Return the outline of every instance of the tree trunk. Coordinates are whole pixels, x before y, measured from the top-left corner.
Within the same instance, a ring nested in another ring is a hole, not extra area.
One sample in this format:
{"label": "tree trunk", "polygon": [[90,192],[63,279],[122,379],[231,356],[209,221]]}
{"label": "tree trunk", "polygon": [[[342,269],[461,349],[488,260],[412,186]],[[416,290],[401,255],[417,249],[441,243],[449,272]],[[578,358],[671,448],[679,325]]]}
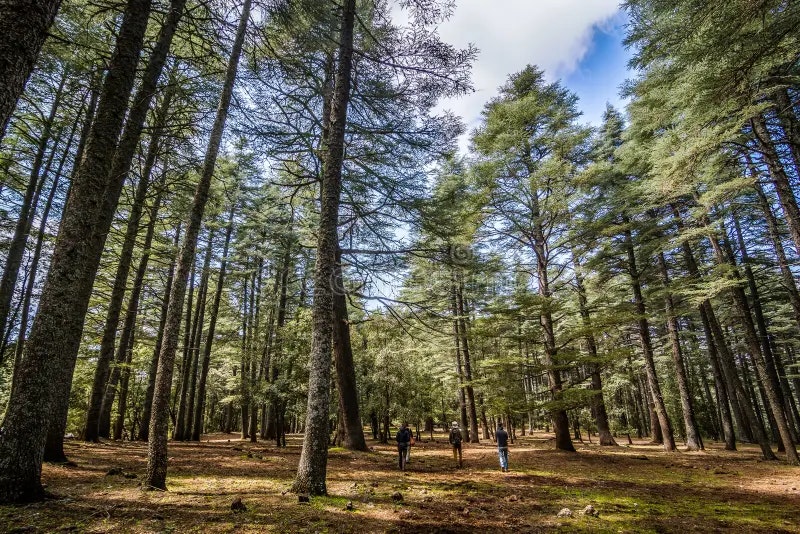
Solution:
{"label": "tree trunk", "polygon": [[[148,382],[143,403],[143,410],[142,421],[137,439],[141,441],[148,441],[150,424],[152,403],[155,387],[155,382],[165,326],[169,301],[169,296],[171,293],[177,259],[177,254],[174,254],[169,268],[165,287],[163,295],[164,295],[160,312],[160,318],[158,332],[156,338],[155,345],[148,370]],[[175,231],[173,243],[173,247],[177,252],[180,241],[181,228],[179,224]]]}
{"label": "tree trunk", "polygon": [[[797,454],[784,412],[784,408],[780,385],[777,379],[777,374],[774,370],[771,347],[766,336],[766,328],[755,282],[749,265],[745,263],[744,267],[753,300],[753,307],[756,317],[755,325],[751,315],[746,295],[742,286],[735,286],[731,290],[739,313],[743,320],[744,327],[744,334],[749,354],[768,402],[765,407],[773,418],[782,443],[786,449],[787,461],[792,465],[800,464],[800,459]],[[728,258],[728,262],[733,268],[734,279],[741,279],[737,268],[734,254],[729,242],[724,237],[723,242]],[[742,248],[743,260],[747,258],[746,251]],[[762,334],[760,337],[756,330],[756,324]],[[719,256],[720,261],[724,261],[724,257],[720,252]],[[711,241],[717,241],[714,236]]]}
{"label": "tree trunk", "polygon": [[38,56],[61,3],[61,0],[10,0],[0,3],[0,64],[0,142],[3,138],[10,118],[15,110],[18,99],[23,92],[28,78],[33,70]]}
{"label": "tree trunk", "polygon": [[[671,424],[669,420],[657,376],[645,305],[640,283],[640,275],[637,267],[632,235],[630,229],[626,227],[625,232],[625,247],[627,251],[629,272],[633,292],[635,306],[638,317],[638,329],[645,362],[645,369],[652,400],[652,408],[658,420],[658,424],[662,433],[664,449],[668,452],[676,450]],[[631,222],[627,219],[623,221],[626,225]]]}
{"label": "tree trunk", "polygon": [[115,149],[135,77],[135,73],[151,7],[151,0],[129,0],[104,84],[95,121],[63,215],[61,227],[29,340],[26,346],[15,392],[0,431],[0,502],[37,500],[45,496],[40,480],[45,438],[52,424],[63,427],[66,422],[66,410],[85,317],[105,237],[96,232],[104,195],[109,185],[110,155]]}
{"label": "tree trunk", "polygon": [[198,368],[200,356],[200,345],[202,337],[206,306],[210,272],[210,264],[213,251],[214,228],[211,228],[209,232],[207,249],[205,255],[200,288],[197,305],[197,317],[196,321],[195,334],[190,350],[191,357],[189,387],[188,392],[189,394],[185,410],[185,424],[181,439],[186,440],[191,438],[197,381]]}
{"label": "tree trunk", "polygon": [[473,443],[479,443],[479,431],[474,389],[472,382],[472,369],[469,340],[468,336],[465,304],[463,294],[464,287],[461,274],[459,271],[456,291],[458,314],[458,318],[457,322],[460,333],[466,383],[465,389],[469,420],[469,441]]}
{"label": "tree trunk", "polygon": [[368,450],[365,439],[359,409],[355,369],[353,358],[346,298],[346,292],[342,275],[341,252],[337,246],[337,260],[334,267],[333,290],[333,308],[335,325],[333,331],[334,360],[336,373],[336,384],[339,395],[339,412],[341,416],[340,425],[343,430],[342,441],[342,446],[348,449],[364,451]]}
{"label": "tree trunk", "polygon": [[610,430],[606,408],[604,401],[596,341],[592,327],[585,287],[583,282],[582,267],[574,248],[571,252],[575,271],[575,279],[578,298],[579,310],[582,319],[582,323],[587,332],[585,339],[591,361],[589,365],[591,370],[591,387],[595,392],[591,402],[592,412],[595,418],[600,446],[616,446],[617,444]]}
{"label": "tree trunk", "polygon": [[114,427],[113,438],[117,440],[121,439],[123,430],[127,403],[127,396],[136,320],[139,308],[139,303],[148,266],[162,196],[164,192],[167,171],[164,170],[156,186],[157,192],[150,211],[150,216],[142,248],[142,255],[136,270],[127,308],[119,343],[119,352],[124,350],[123,355],[117,355],[116,361],[122,361],[125,366],[121,372],[121,384],[118,399],[118,413]]}
{"label": "tree trunk", "polygon": [[[41,173],[48,144],[52,139],[52,129],[61,101],[64,88],[69,72],[65,69],[55,92],[49,114],[44,120],[28,182],[9,248],[6,255],[5,265],[0,283],[0,332],[5,332],[21,264],[36,211],[39,197],[46,177],[46,173]],[[4,349],[0,354],[0,366],[3,362]],[[51,154],[55,153],[57,146],[57,141],[52,148]]]}
{"label": "tree trunk", "polygon": [[[84,441],[95,442],[101,437],[109,438],[111,407],[116,391],[116,379],[120,373],[116,371],[113,385],[109,384],[109,376],[114,353],[118,328],[137,236],[140,229],[142,213],[150,185],[151,176],[166,122],[174,89],[169,88],[155,117],[156,127],[150,139],[143,171],[135,192],[120,253],[115,277],[110,295],[93,383],[84,431]],[[130,138],[132,130],[137,129],[134,149],[141,133],[141,124],[138,128],[131,121],[139,118],[131,116],[114,160],[112,171],[112,179],[124,180],[130,167],[130,161],[126,165],[120,160],[123,150],[130,152],[129,161],[133,156],[133,150],[123,143],[135,142]],[[141,90],[137,93],[136,98],[143,98]],[[118,178],[120,172],[124,175]]]}
{"label": "tree trunk", "polygon": [[[467,404],[465,390],[465,382],[462,361],[461,338],[458,317],[457,295],[456,297],[457,288],[454,269],[451,273],[451,310],[453,319],[453,332],[455,348],[456,362],[456,370],[458,382],[458,393],[459,411],[461,428],[465,433],[468,431]],[[465,437],[468,442],[469,439],[469,433]]]}
{"label": "tree trunk", "polygon": [[338,242],[338,215],[341,190],[345,129],[352,74],[355,0],[344,0],[342,8],[338,58],[332,104],[329,137],[324,150],[324,171],[321,190],[321,202],[314,290],[312,349],[309,364],[309,385],[305,435],[297,474],[293,486],[293,492],[320,495],[326,494],[326,484],[331,343],[333,324],[333,290],[331,283],[335,268]]}
{"label": "tree trunk", "polygon": [[17,373],[22,357],[27,332],[31,301],[37,278],[38,268],[45,237],[49,215],[53,205],[58,188],[63,168],[69,157],[76,130],[80,123],[85,99],[77,113],[68,137],[67,143],[53,178],[50,190],[43,209],[37,234],[36,242],[30,264],[28,280],[24,293],[22,305],[22,312],[15,350],[15,359],[12,377],[12,390],[16,379]]}
{"label": "tree trunk", "polygon": [[791,184],[775,148],[763,117],[759,115],[751,120],[751,125],[763,157],[766,164],[779,198],[790,235],[794,243],[796,250],[800,251],[800,211]]}
{"label": "tree trunk", "polygon": [[212,345],[214,338],[227,268],[227,258],[233,227],[233,221],[236,205],[235,200],[229,214],[217,283],[211,307],[208,330],[206,334],[206,341],[203,347],[202,362],[198,386],[197,399],[194,409],[193,426],[190,440],[199,442],[203,429],[204,406],[206,394],[206,384],[210,363]]}
{"label": "tree trunk", "polygon": [[251,0],[245,0],[230,58],[227,67],[225,79],[200,178],[196,189],[183,245],[177,265],[175,278],[171,292],[164,332],[164,339],[159,358],[150,425],[148,448],[148,462],[145,486],[166,490],[167,454],[167,436],[169,421],[169,400],[175,356],[177,348],[182,312],[183,299],[190,267],[193,262],[197,240],[200,229],[224,129],[250,12]]}
{"label": "tree trunk", "polygon": [[672,357],[676,373],[676,377],[681,403],[686,440],[686,450],[695,451],[705,449],[696,423],[695,412],[688,379],[686,373],[684,359],[679,337],[679,326],[675,312],[675,308],[670,286],[670,280],[666,260],[663,252],[659,252],[657,258],[665,288],[665,310],[668,334],[672,351]]}

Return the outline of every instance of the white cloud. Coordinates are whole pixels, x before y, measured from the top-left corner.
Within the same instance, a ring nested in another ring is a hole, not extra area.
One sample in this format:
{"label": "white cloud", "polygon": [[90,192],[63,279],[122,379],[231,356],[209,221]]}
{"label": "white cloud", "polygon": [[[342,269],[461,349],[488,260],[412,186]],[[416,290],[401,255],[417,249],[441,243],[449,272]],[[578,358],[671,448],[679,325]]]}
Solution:
{"label": "white cloud", "polygon": [[[457,0],[455,13],[452,18],[440,25],[439,31],[444,41],[460,47],[473,42],[481,51],[473,69],[474,93],[455,99],[443,100],[439,107],[450,110],[463,117],[469,130],[476,126],[483,104],[496,94],[497,88],[505,82],[509,74],[519,71],[528,64],[538,65],[551,80],[563,78],[572,72],[589,49],[593,27],[606,21],[618,12],[618,0]],[[462,149],[466,147],[466,141],[462,141]]]}

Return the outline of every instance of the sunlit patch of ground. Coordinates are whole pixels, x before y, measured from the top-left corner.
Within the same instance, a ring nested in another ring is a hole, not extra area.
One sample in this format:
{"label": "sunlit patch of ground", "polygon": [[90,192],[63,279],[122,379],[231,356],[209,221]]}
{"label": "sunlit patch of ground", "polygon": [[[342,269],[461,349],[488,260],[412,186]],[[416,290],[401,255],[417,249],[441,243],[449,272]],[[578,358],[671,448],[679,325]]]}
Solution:
{"label": "sunlit patch of ground", "polygon": [[[583,443],[576,454],[553,451],[551,436],[541,433],[518,440],[510,449],[510,473],[501,473],[492,443],[464,445],[464,469],[456,468],[444,433],[415,445],[407,473],[398,472],[395,447],[371,442],[372,453],[355,453],[337,448],[331,449],[328,470],[328,497],[311,498],[311,504],[301,504],[289,490],[299,457],[301,436],[291,436],[286,450],[272,444],[243,442],[235,435],[210,434],[200,443],[170,443],[168,492],[142,491],[140,484],[146,463],[146,446],[138,443],[67,444],[67,453],[78,467],[44,466],[43,477],[50,490],[62,499],[21,506],[0,506],[0,532],[212,532],[358,532],[573,532],[800,532],[800,469],[781,462],[760,462],[757,449],[746,445],[738,452],[726,452],[713,442],[705,453],[664,453],[659,446],[637,441],[633,446],[605,448]],[[248,511],[232,513],[231,502],[240,497]],[[600,513],[588,518],[580,513],[589,503]],[[567,506],[574,516],[560,519],[556,514]],[[122,474],[106,475],[111,468],[121,468]],[[350,501],[355,510],[345,510]],[[392,496],[401,493],[402,502]]]}

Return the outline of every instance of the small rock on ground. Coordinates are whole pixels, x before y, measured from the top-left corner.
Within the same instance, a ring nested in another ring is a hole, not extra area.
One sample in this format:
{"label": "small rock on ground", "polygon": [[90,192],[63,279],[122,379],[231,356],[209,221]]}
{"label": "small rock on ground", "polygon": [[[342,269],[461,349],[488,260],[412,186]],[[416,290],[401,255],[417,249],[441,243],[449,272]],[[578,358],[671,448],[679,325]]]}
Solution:
{"label": "small rock on ground", "polygon": [[573,513],[572,512],[569,508],[563,508],[558,512],[557,517],[572,517]]}

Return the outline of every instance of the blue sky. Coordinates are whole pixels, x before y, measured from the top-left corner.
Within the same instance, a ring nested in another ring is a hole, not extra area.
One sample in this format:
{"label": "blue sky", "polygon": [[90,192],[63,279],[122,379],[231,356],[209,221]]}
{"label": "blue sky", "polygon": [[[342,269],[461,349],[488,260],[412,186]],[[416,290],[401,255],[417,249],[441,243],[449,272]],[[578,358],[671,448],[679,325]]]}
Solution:
{"label": "blue sky", "polygon": [[[462,47],[473,42],[481,51],[473,69],[475,93],[456,99],[447,99],[440,103],[440,109],[449,109],[463,117],[469,130],[477,126],[484,103],[494,96],[509,75],[522,69],[529,63],[543,68],[549,80],[560,80],[580,97],[579,107],[584,113],[584,121],[598,124],[607,101],[622,108],[624,104],[619,97],[619,89],[627,76],[626,65],[630,54],[622,46],[626,20],[617,0],[464,0],[457,0],[454,15],[438,27],[444,41]],[[465,151],[468,143],[466,135],[460,144]]]}
{"label": "blue sky", "polygon": [[573,71],[563,77],[563,84],[580,97],[579,107],[584,113],[583,119],[594,124],[600,123],[607,102],[622,109],[626,103],[619,97],[620,86],[628,76],[627,63],[631,54],[622,46],[625,20],[621,13],[605,23],[595,26],[592,31],[590,46]]}

